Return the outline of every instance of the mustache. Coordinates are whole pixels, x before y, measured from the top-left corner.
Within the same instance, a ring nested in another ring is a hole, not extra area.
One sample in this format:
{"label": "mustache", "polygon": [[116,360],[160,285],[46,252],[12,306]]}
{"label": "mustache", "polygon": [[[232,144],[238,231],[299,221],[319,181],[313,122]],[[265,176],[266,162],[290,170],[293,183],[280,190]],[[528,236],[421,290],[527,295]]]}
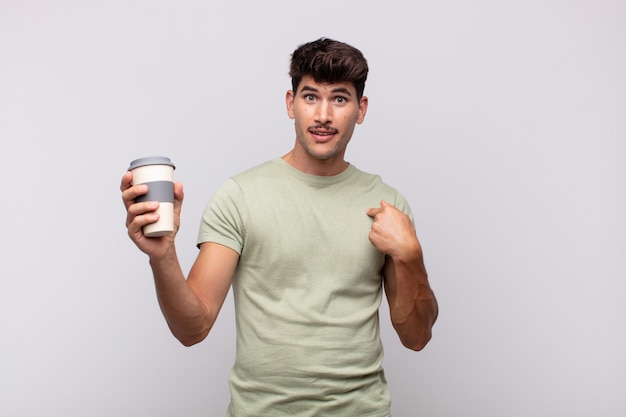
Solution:
{"label": "mustache", "polygon": [[336,134],[337,132],[338,134],[338,129],[335,128],[328,124],[316,124],[318,125],[310,126],[308,129],[309,131],[314,130],[323,130],[331,132]]}

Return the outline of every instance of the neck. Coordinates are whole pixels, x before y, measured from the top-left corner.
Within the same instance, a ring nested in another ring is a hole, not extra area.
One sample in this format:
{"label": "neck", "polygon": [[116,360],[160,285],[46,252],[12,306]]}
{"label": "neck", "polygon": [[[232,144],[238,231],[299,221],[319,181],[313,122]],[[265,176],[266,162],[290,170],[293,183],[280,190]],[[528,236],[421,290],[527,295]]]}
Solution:
{"label": "neck", "polygon": [[318,176],[332,176],[337,175],[344,171],[350,164],[341,158],[336,158],[325,160],[316,159],[311,157],[301,157],[293,150],[282,157],[283,160],[296,169],[306,174]]}

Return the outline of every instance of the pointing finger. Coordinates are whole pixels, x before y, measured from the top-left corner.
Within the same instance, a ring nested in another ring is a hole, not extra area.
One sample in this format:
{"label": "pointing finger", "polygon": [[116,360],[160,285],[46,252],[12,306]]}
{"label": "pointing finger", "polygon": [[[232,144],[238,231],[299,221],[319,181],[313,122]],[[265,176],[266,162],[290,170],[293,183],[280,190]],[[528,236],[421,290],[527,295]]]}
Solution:
{"label": "pointing finger", "polygon": [[380,207],[376,208],[369,208],[366,213],[367,213],[367,215],[373,218],[378,214],[384,210],[384,208],[383,207]]}
{"label": "pointing finger", "polygon": [[385,201],[386,200],[381,200],[380,205],[380,207],[375,208],[371,208],[367,210],[367,215],[371,217],[375,217],[378,213],[382,212],[385,208],[390,207],[392,206]]}

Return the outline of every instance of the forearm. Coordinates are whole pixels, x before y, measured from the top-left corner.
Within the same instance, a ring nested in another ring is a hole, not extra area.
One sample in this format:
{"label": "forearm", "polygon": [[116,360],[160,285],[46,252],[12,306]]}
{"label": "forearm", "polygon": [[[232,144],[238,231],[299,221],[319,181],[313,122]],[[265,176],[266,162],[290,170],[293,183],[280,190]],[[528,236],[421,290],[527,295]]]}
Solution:
{"label": "forearm", "polygon": [[181,269],[174,245],[160,258],[150,258],[150,264],[153,272],[157,296],[160,307],[172,333],[184,346],[190,346],[204,339],[208,333],[212,324],[208,308],[188,283]]}
{"label": "forearm", "polygon": [[385,278],[385,287],[390,307],[390,312],[392,323],[402,342],[407,347],[414,350],[420,350],[427,344],[431,337],[431,330],[436,320],[438,313],[438,305],[434,294],[429,284],[427,273],[420,253],[408,259],[390,259]]}

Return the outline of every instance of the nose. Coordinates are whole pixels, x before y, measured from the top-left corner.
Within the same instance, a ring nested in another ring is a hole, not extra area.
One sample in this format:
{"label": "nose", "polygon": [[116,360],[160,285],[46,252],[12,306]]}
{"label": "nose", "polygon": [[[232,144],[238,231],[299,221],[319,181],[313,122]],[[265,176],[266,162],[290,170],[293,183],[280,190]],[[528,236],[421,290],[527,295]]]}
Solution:
{"label": "nose", "polygon": [[318,105],[316,110],[316,122],[322,124],[326,124],[331,122],[331,115],[332,111],[330,103],[325,100],[321,100]]}

